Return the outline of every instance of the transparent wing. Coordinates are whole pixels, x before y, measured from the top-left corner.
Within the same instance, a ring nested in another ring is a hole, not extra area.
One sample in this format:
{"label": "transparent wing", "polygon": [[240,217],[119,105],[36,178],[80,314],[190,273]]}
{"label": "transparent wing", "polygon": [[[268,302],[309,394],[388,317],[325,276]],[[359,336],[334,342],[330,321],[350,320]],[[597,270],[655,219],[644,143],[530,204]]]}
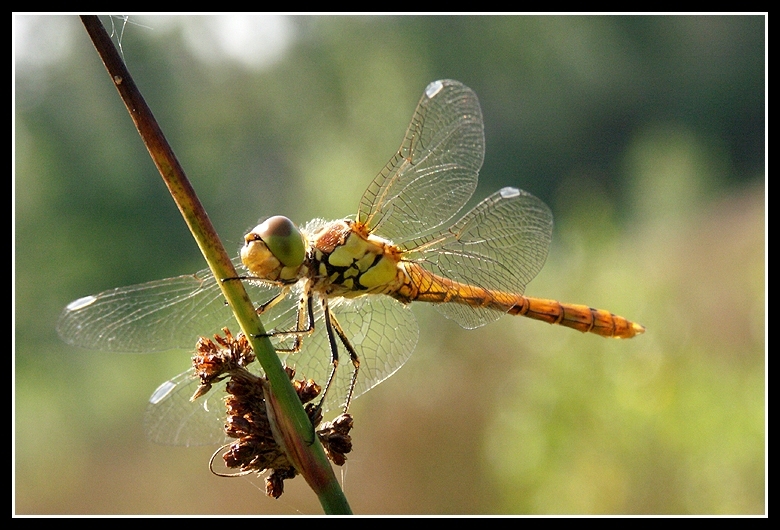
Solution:
{"label": "transparent wing", "polygon": [[[415,348],[418,336],[418,326],[409,308],[386,296],[373,296],[353,300],[331,299],[330,308],[359,355],[361,364],[353,399],[366,392],[396,372],[405,362]],[[229,440],[224,433],[225,412],[224,397],[224,381],[215,385],[208,393],[194,402],[189,401],[199,385],[199,380],[193,376],[193,368],[160,385],[150,399],[145,416],[145,426],[148,438],[157,444],[190,446],[224,443]],[[310,378],[324,387],[331,370],[330,348],[319,298],[315,302],[315,331],[309,336],[304,336],[300,352],[280,355],[286,363],[296,369],[295,379]],[[325,410],[340,410],[349,390],[353,369],[348,352],[337,338],[340,362],[335,378],[324,405]],[[294,330],[297,314],[297,295],[293,294],[282,303],[285,307],[269,320],[277,330]],[[290,347],[293,337],[275,341],[275,347]],[[257,373],[260,369],[256,362],[248,367]]]}
{"label": "transparent wing", "polygon": [[[526,192],[515,188],[504,188],[485,199],[448,229],[437,234],[400,244],[407,252],[404,259],[415,262],[434,274],[468,285],[496,291],[522,294],[526,286],[540,271],[547,257],[552,234],[553,219],[551,211],[541,200]],[[492,309],[456,303],[436,304],[437,311],[467,328],[478,327],[499,318],[503,313]]]}
{"label": "transparent wing", "polygon": [[226,443],[228,439],[224,431],[226,412],[224,400],[225,381],[215,384],[209,392],[194,402],[189,401],[199,386],[200,382],[192,368],[160,385],[150,398],[145,415],[145,430],[150,441],[164,445],[175,445],[188,446]]}
{"label": "transparent wing", "polygon": [[[419,330],[414,316],[408,307],[387,296],[373,295],[353,299],[333,298],[329,299],[329,306],[360,358],[360,368],[353,399],[366,392],[395,373],[407,360],[416,346]],[[287,355],[286,364],[295,368],[297,378],[310,378],[324,387],[331,370],[330,349],[320,302],[315,300],[315,330],[310,337],[305,337],[300,353]],[[348,353],[339,339],[336,338],[339,349],[339,366],[324,405],[325,410],[340,410],[347,396],[353,372],[353,367]]]}
{"label": "transparent wing", "polygon": [[426,89],[419,102],[399,150],[372,182],[361,199],[357,220],[379,235],[392,240],[397,240],[403,237],[415,237],[435,230],[455,215],[465,204],[475,190],[484,155],[484,138],[482,114],[477,97],[472,90],[456,81],[444,80],[431,83]]}
{"label": "transparent wing", "polygon": [[[57,331],[65,342],[80,347],[109,351],[143,353],[180,348],[193,350],[198,337],[219,333],[224,325],[237,333],[239,329],[231,310],[226,304],[219,285],[208,269],[198,273],[113,289],[77,300],[68,305],[61,315],[57,324]],[[250,298],[256,303],[263,303],[280,292],[277,286],[245,283]],[[233,260],[239,275],[248,273],[237,258]]]}
{"label": "transparent wing", "polygon": [[[64,341],[77,346],[108,351],[141,353],[180,348],[193,351],[199,336],[210,337],[226,326],[237,334],[240,330],[231,310],[226,304],[219,285],[208,269],[197,273],[115,289],[80,299],[68,305],[59,318],[57,329]],[[148,438],[155,443],[170,445],[198,445],[224,443],[227,439],[223,429],[226,416],[224,382],[216,383],[208,393],[194,402],[190,401],[200,383],[192,368],[160,385],[150,399],[145,416],[145,426]],[[295,329],[299,292],[294,291],[263,314],[262,319],[268,329]],[[250,282],[244,282],[250,298],[257,304],[263,303],[280,293],[278,287]],[[239,275],[249,275],[238,258],[234,262]],[[277,348],[286,346],[286,338],[271,339]],[[255,361],[248,368],[257,373],[263,371]]]}
{"label": "transparent wing", "polygon": [[[190,401],[200,384],[200,380],[193,374],[195,369],[191,368],[160,385],[150,398],[145,415],[145,430],[150,441],[160,444],[189,446],[227,443],[230,439],[223,433],[226,419],[225,390],[226,379],[213,385],[209,391],[194,402]],[[261,318],[269,331],[274,329],[283,330],[295,329],[300,291],[294,290],[284,299],[264,313]],[[274,348],[290,348],[295,337],[271,337]],[[253,362],[247,368],[257,375],[262,375],[262,369],[258,362]],[[258,287],[247,283],[247,290],[252,291]]]}

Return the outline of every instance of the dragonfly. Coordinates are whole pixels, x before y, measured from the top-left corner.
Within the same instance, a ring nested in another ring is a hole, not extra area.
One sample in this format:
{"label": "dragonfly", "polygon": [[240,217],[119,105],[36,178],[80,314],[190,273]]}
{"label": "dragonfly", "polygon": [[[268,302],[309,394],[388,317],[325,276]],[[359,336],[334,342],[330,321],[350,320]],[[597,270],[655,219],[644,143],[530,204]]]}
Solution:
{"label": "dragonfly", "polygon": [[[347,409],[352,401],[392,375],[407,361],[418,340],[418,327],[410,308],[412,302],[431,302],[439,312],[468,330],[488,324],[505,314],[518,315],[607,337],[630,338],[645,332],[645,327],[608,311],[581,305],[524,296],[525,287],[543,267],[551,244],[553,217],[549,208],[533,194],[508,186],[489,196],[453,222],[474,193],[485,152],[483,117],[476,93],[456,80],[439,80],[426,86],[399,149],[363,193],[356,216],[334,221],[315,219],[300,227],[284,216],[269,217],[247,233],[235,264],[279,354],[299,374],[324,384],[323,409]],[[61,313],[57,332],[68,344],[107,351],[145,352],[192,347],[198,337],[237,325],[222,296],[218,280],[206,269],[198,273],[110,290],[74,301]],[[146,427],[152,441],[182,445],[221,442],[218,394],[214,392],[197,407],[188,401],[198,383],[189,370],[162,384],[150,399]]]}

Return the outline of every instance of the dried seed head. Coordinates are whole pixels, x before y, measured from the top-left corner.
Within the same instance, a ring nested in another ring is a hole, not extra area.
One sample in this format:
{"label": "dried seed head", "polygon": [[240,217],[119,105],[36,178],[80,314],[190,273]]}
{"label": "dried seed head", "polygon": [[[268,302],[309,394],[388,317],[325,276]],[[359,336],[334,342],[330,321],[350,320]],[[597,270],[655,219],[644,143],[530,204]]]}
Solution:
{"label": "dried seed head", "polygon": [[249,342],[244,335],[240,334],[235,339],[228,328],[222,328],[225,337],[215,334],[213,340],[203,337],[199,338],[196,344],[196,352],[192,359],[196,375],[202,382],[190,400],[194,401],[208,392],[213,384],[220,381],[234,370],[245,367],[256,359]]}
{"label": "dried seed head", "polygon": [[[220,448],[212,457],[210,464],[211,471],[220,476],[242,476],[249,473],[271,471],[266,478],[266,491],[268,495],[277,498],[283,493],[283,480],[297,476],[297,471],[273,436],[263,389],[268,380],[251,373],[245,367],[254,360],[254,355],[248,342],[242,334],[235,339],[227,328],[223,328],[224,336],[215,335],[213,340],[202,338],[198,341],[193,363],[201,384],[192,400],[196,399],[209,391],[213,384],[227,378],[225,403],[227,414],[225,425],[225,433],[236,440]],[[348,422],[338,419],[323,425],[325,431],[319,430],[318,434],[326,445],[326,453],[335,464],[342,465],[345,459],[344,455],[351,450],[351,440],[348,434],[351,424],[351,416]],[[313,426],[319,425],[322,420],[322,409],[311,401],[321,393],[321,387],[312,380],[293,380],[295,373],[293,368],[285,368]],[[237,472],[230,474],[219,473],[213,469],[214,458],[221,452],[225,466]]]}
{"label": "dried seed head", "polygon": [[337,417],[331,422],[324,422],[317,430],[317,434],[330,460],[335,464],[340,466],[344,464],[346,460],[346,456],[352,449],[352,441],[349,433],[353,426],[353,419],[350,414],[344,413]]}

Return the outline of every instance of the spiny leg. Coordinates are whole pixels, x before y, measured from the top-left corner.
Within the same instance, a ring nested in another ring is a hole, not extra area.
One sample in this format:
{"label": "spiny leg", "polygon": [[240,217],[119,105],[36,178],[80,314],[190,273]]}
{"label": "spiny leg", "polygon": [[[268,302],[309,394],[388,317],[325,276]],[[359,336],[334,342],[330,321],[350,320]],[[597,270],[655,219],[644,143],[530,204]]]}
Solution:
{"label": "spiny leg", "polygon": [[281,292],[264,303],[256,307],[256,312],[259,316],[265,313],[269,309],[285,298],[286,298],[287,294],[287,290],[283,289]]}
{"label": "spiny leg", "polygon": [[354,368],[344,406],[344,413],[347,413],[350,405],[356,382],[360,364],[359,358],[356,351],[350,342],[335,316],[330,311],[326,297],[322,299],[324,318],[331,354],[331,363],[332,367],[322,397],[318,406],[321,407],[325,400],[329,389],[335,378],[336,371],[339,363],[337,336],[348,352]]}
{"label": "spiny leg", "polygon": [[[327,396],[328,391],[334,379],[339,362],[338,353],[338,345],[334,333],[337,335],[348,352],[354,368],[344,406],[344,413],[348,411],[355,388],[360,365],[359,356],[347,337],[341,326],[329,310],[327,298],[323,296],[322,301],[324,318],[331,354],[331,363],[332,367],[318,406],[321,408]],[[296,322],[296,329],[285,331],[274,331],[257,335],[257,337],[277,337],[294,334],[295,338],[291,348],[276,348],[276,351],[294,354],[300,351],[304,334],[310,334],[315,330],[313,303],[310,284],[307,282],[304,287],[304,291],[299,301]],[[256,313],[260,316],[288,295],[287,289],[283,289],[279,294],[257,307]],[[228,280],[241,280],[250,278],[230,278]],[[304,319],[306,323],[304,328]]]}
{"label": "spiny leg", "polygon": [[346,399],[344,406],[345,415],[348,411],[354,391],[360,366],[359,356],[349,340],[335,317],[333,317],[332,322],[333,326],[337,333],[342,343],[350,354],[350,359],[353,365],[354,369]]}
{"label": "spiny leg", "polygon": [[[276,352],[293,353],[298,353],[301,348],[303,337],[305,335],[311,334],[315,328],[313,306],[313,298],[310,294],[309,288],[305,290],[299,301],[296,322],[296,330],[279,331],[273,330],[267,333],[257,336],[262,337],[281,337],[291,335],[295,336],[293,346],[289,348],[276,348]],[[272,300],[262,306],[258,307],[258,314],[261,316],[260,309],[274,300]]]}
{"label": "spiny leg", "polygon": [[322,299],[322,303],[325,326],[331,354],[331,369],[319,403],[317,408],[321,408],[326,398],[329,389],[333,381],[339,363],[338,354],[338,346],[334,335],[332,317],[328,305],[327,297],[323,296]]}
{"label": "spiny leg", "polygon": [[[310,292],[311,292],[310,285],[308,282],[304,285],[304,291],[299,303],[296,322],[296,329],[285,331],[272,331],[267,333],[254,335],[257,338],[262,338],[287,335],[296,335],[294,344],[292,348],[276,348],[276,351],[297,353],[300,349],[302,335],[311,333],[314,329],[314,320]],[[275,282],[254,277],[246,276],[238,276],[222,279],[221,282],[234,281],[250,281],[255,280],[281,287],[281,291],[270,299],[256,307],[255,311],[258,316],[262,316],[267,311],[288,296],[290,286],[280,282]],[[306,328],[303,328],[303,315],[306,310],[308,307],[308,322]]]}

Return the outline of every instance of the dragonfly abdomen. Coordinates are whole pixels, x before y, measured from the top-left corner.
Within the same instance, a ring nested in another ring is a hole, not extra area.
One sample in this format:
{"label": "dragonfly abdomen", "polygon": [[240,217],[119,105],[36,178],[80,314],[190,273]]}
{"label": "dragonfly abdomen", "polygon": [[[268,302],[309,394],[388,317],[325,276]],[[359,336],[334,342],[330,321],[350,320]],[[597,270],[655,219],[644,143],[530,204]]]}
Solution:
{"label": "dragonfly abdomen", "polygon": [[508,293],[493,291],[476,286],[462,283],[432,273],[416,264],[408,262],[401,262],[398,276],[398,289],[388,294],[405,303],[416,301],[435,303],[456,303],[476,307],[493,309],[504,312],[522,298]]}
{"label": "dragonfly abdomen", "polygon": [[480,308],[490,309],[514,315],[520,315],[586,332],[594,333],[605,337],[622,338],[630,338],[644,332],[645,328],[611,312],[577,304],[566,304],[557,301],[528,297],[515,293],[488,289],[455,281],[432,273],[416,264],[402,261],[402,271],[399,277],[400,288],[396,291],[388,294],[403,302],[420,301],[432,303],[455,303]]}
{"label": "dragonfly abdomen", "polygon": [[520,302],[509,309],[509,314],[526,316],[530,318],[564,326],[584,332],[591,332],[605,337],[620,338],[631,338],[646,331],[644,327],[605,310],[597,309],[585,305],[561,303],[555,300],[541,299],[522,296]]}

